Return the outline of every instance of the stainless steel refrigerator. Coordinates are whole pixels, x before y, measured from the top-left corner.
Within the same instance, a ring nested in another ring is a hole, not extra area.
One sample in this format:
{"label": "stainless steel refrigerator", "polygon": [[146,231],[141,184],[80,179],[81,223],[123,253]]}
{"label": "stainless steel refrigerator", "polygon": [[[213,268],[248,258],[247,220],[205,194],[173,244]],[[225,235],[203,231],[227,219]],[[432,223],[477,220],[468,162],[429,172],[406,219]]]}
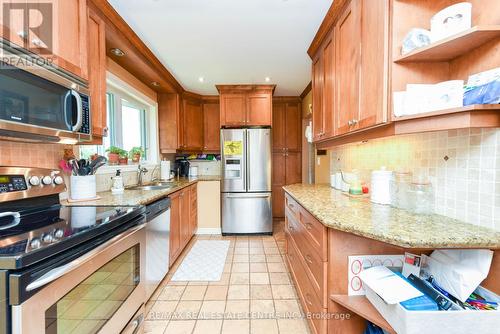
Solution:
{"label": "stainless steel refrigerator", "polygon": [[221,193],[222,217],[222,234],[272,234],[272,210],[271,181],[272,145],[270,128],[250,128],[246,129],[221,129],[222,178]]}

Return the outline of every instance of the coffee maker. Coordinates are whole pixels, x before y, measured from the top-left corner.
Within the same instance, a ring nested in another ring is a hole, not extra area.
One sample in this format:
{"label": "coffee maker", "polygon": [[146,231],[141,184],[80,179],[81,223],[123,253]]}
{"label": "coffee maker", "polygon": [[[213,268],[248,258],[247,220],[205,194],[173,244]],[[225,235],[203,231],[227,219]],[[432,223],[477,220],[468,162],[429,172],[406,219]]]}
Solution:
{"label": "coffee maker", "polygon": [[174,174],[180,177],[188,177],[189,175],[189,169],[190,165],[189,161],[185,158],[180,158],[176,160],[174,166]]}

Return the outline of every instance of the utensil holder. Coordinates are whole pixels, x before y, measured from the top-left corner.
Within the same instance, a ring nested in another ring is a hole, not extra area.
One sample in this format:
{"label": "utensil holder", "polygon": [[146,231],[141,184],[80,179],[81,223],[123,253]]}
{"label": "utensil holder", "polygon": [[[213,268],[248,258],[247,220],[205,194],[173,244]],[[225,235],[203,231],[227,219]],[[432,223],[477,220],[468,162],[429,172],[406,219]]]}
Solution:
{"label": "utensil holder", "polygon": [[72,175],[70,179],[70,192],[72,200],[77,200],[94,199],[97,197],[96,192],[96,175],[78,176]]}

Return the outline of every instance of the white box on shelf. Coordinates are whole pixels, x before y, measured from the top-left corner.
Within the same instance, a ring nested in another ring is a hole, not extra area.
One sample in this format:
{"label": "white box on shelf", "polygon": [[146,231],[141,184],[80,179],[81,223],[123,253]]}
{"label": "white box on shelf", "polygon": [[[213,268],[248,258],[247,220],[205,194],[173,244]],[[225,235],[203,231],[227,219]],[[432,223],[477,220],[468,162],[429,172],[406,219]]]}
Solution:
{"label": "white box on shelf", "polygon": [[401,91],[397,92],[393,92],[393,113],[395,117],[401,117],[406,115],[405,104],[406,95],[406,91]]}
{"label": "white box on shelf", "polygon": [[434,42],[441,40],[471,28],[472,24],[471,16],[472,10],[472,4],[467,2],[461,2],[463,3],[458,3],[445,8],[437,13],[432,17],[430,22],[431,28],[431,41]]}
{"label": "white box on shelf", "polygon": [[[389,305],[370,288],[365,285],[366,295],[368,299],[398,334],[438,334],[449,333],[458,334],[481,333],[496,333],[500,325],[500,310],[494,310],[484,311],[474,310],[452,311],[408,311],[399,304]],[[493,301],[500,302],[500,298],[492,292],[479,286],[476,292],[489,300]]]}
{"label": "white box on shelf", "polygon": [[403,104],[403,115],[414,115],[422,113],[454,108],[458,108],[463,106],[464,83],[463,80],[452,80],[443,82],[435,84],[407,84],[407,88]]}

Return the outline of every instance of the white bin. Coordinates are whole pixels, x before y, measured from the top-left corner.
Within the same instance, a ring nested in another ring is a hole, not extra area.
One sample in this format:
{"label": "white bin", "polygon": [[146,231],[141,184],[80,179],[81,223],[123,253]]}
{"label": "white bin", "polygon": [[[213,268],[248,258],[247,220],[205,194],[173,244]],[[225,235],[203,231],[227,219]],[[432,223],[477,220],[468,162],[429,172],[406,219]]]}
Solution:
{"label": "white bin", "polygon": [[71,200],[75,200],[96,199],[96,175],[78,176],[72,175],[70,181],[70,188]]}

